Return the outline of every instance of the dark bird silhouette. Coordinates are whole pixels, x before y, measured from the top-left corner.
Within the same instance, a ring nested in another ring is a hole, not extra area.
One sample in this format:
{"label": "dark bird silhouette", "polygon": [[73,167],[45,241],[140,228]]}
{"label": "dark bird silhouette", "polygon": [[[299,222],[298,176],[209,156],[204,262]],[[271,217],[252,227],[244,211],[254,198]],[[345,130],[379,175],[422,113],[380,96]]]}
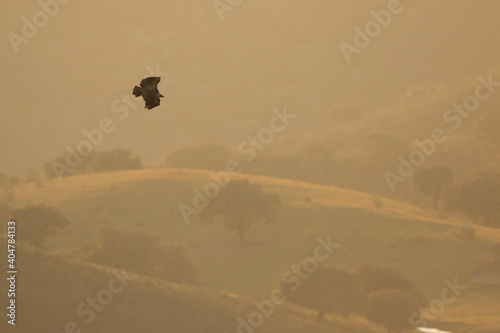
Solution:
{"label": "dark bird silhouette", "polygon": [[161,79],[160,77],[147,77],[141,81],[140,86],[135,86],[133,89],[133,95],[136,97],[142,96],[145,102],[145,108],[149,110],[155,107],[160,105],[160,98],[165,97],[159,93],[157,86]]}

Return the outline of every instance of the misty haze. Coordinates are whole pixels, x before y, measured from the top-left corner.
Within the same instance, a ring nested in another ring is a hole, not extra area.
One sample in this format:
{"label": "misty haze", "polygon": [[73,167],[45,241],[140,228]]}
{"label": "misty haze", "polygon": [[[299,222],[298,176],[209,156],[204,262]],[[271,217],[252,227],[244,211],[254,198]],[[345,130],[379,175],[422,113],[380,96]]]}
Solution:
{"label": "misty haze", "polygon": [[114,1],[29,0],[4,2],[0,26],[3,36],[0,88],[0,254],[4,279],[0,284],[1,332],[53,333],[500,333],[500,45],[498,41],[500,2],[491,0],[178,0],[129,2]]}

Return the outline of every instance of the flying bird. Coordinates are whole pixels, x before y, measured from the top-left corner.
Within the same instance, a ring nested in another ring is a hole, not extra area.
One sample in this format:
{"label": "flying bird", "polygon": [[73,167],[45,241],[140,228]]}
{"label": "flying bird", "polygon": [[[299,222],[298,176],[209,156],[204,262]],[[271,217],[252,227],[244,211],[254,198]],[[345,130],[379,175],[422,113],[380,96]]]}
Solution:
{"label": "flying bird", "polygon": [[145,102],[145,108],[149,110],[155,107],[160,105],[160,98],[164,97],[158,90],[157,86],[161,79],[160,77],[147,77],[141,81],[140,86],[135,86],[133,89],[133,94],[136,98],[142,96]]}

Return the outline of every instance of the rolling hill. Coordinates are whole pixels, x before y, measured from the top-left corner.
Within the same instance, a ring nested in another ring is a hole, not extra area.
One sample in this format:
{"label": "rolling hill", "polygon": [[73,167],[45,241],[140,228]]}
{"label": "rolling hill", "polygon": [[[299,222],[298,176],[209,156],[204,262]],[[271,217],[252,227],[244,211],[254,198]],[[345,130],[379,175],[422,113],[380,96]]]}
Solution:
{"label": "rolling hill", "polygon": [[[42,183],[41,187],[29,182],[17,189],[14,204],[18,206],[41,203],[60,208],[61,212],[72,221],[71,229],[78,237],[57,239],[49,242],[50,249],[75,254],[89,244],[95,243],[97,233],[102,225],[123,225],[152,231],[166,240],[180,242],[187,246],[191,256],[202,270],[198,287],[264,299],[277,284],[279,277],[293,264],[312,254],[317,238],[331,235],[332,241],[342,244],[328,261],[350,270],[363,263],[385,263],[415,282],[429,300],[439,297],[445,279],[451,280],[455,278],[468,285],[469,274],[479,266],[493,260],[492,245],[500,243],[500,231],[474,226],[476,237],[466,241],[455,236],[465,222],[458,219],[425,211],[413,206],[382,198],[382,206],[377,209],[370,195],[338,188],[268,177],[243,175],[237,176],[261,184],[266,191],[278,194],[283,202],[279,222],[273,225],[259,225],[248,233],[249,247],[238,247],[236,235],[228,234],[217,226],[201,227],[195,223],[185,224],[177,207],[181,203],[191,203],[194,187],[202,188],[211,178],[206,170],[152,169],[92,174],[68,177],[61,184],[57,180]],[[498,322],[496,309],[500,304],[500,291],[469,286],[466,292],[445,310],[442,319],[461,321],[469,313],[474,313],[476,324],[492,325]]]}
{"label": "rolling hill", "polygon": [[[237,332],[239,316],[246,319],[256,309],[253,304],[257,299],[174,284],[142,275],[93,264],[52,256],[38,257],[32,253],[23,251],[19,255],[19,272],[17,300],[17,319],[15,327],[10,326],[4,331],[7,325],[4,320],[0,325],[2,332],[83,332],[117,332],[124,333],[149,332],[175,332],[184,333],[203,332],[207,333],[230,332]],[[319,325],[315,323],[313,313],[285,305],[276,306],[273,312],[259,327],[259,332],[289,332],[300,333],[315,332],[319,333],[334,332],[344,333],[380,332],[377,328],[365,321],[354,318],[348,319],[334,318],[327,324]],[[6,287],[3,280],[0,285]]]}

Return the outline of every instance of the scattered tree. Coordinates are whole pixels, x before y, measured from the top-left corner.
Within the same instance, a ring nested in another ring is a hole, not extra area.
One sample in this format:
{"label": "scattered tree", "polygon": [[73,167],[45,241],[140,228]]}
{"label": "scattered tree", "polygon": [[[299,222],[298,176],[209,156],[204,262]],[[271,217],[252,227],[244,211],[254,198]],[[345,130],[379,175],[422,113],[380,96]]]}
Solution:
{"label": "scattered tree", "polygon": [[382,325],[386,327],[389,333],[394,332],[396,333],[404,331],[411,328],[409,316],[417,310],[420,305],[415,296],[400,290],[381,290],[371,294],[369,298],[369,309],[367,313],[367,318],[374,323]]}
{"label": "scattered tree", "polygon": [[5,202],[8,203],[14,198],[15,194],[15,186],[20,183],[20,179],[14,176],[9,176],[2,174],[0,174],[0,186],[2,190]]}
{"label": "scattered tree", "polygon": [[493,174],[489,173],[480,173],[469,180],[460,184],[459,186],[450,187],[447,191],[444,201],[448,210],[454,210],[462,212],[473,219],[474,223],[481,223],[485,226],[490,227],[500,227],[500,196],[497,194],[500,193],[500,173]]}
{"label": "scattered tree", "polygon": [[88,169],[89,172],[102,172],[120,170],[127,170],[142,169],[142,164],[138,156],[133,156],[133,153],[131,151],[122,149],[115,149],[110,151],[104,152],[95,152],[89,162]]}
{"label": "scattered tree", "polygon": [[99,234],[99,241],[97,247],[93,248],[89,255],[89,260],[93,262],[118,268],[125,267],[136,272],[159,278],[176,283],[192,283],[196,281],[198,273],[196,266],[190,259],[184,246],[161,241],[160,238],[144,231],[120,227],[103,227]]}
{"label": "scattered tree", "polygon": [[202,169],[217,170],[225,168],[227,161],[231,158],[231,153],[224,147],[217,144],[209,144],[200,147],[180,149],[174,152],[167,158],[166,165],[177,168],[195,168]]}
{"label": "scattered tree", "polygon": [[48,179],[59,177],[62,175],[67,176],[98,172],[102,172],[120,170],[142,169],[142,164],[138,156],[134,156],[131,151],[123,149],[114,149],[114,150],[103,152],[93,152],[87,156],[83,156],[77,155],[79,160],[73,160],[74,156],[66,153],[52,161],[46,162],[42,168],[45,174]]}
{"label": "scattered tree", "polygon": [[401,154],[406,154],[410,149],[410,147],[406,141],[398,136],[392,134],[386,133],[372,133],[366,139],[362,146],[362,150],[375,161],[379,163],[386,163],[393,160],[396,157]]}
{"label": "scattered tree", "polygon": [[61,214],[59,210],[43,205],[39,205],[35,206],[30,206],[20,209],[14,210],[11,215],[13,220],[15,220],[19,230],[19,239],[24,240],[36,250],[37,254],[40,254],[43,247],[43,242],[48,238],[53,237],[67,233],[70,222]]}
{"label": "scattered tree", "polygon": [[280,201],[277,195],[264,192],[260,185],[248,183],[248,180],[233,180],[224,188],[220,192],[200,214],[200,219],[201,223],[221,222],[224,229],[228,231],[236,230],[239,234],[241,246],[246,244],[245,233],[253,225],[261,222],[270,223],[277,221],[277,211]]}
{"label": "scattered tree", "polygon": [[433,206],[434,210],[437,210],[441,197],[443,191],[443,187],[446,185],[452,184],[454,180],[454,175],[453,171],[450,167],[443,165],[437,165],[426,168],[421,168],[416,171],[414,176],[412,179],[412,184],[414,189],[426,195],[428,195],[434,198],[434,204]]}
{"label": "scattered tree", "polygon": [[325,140],[317,143],[309,144],[305,146],[300,148],[300,152],[303,157],[309,161],[316,163],[320,163],[331,162],[335,154],[339,149],[341,147],[341,143],[333,140]]}
{"label": "scattered tree", "polygon": [[51,161],[46,162],[42,167],[42,169],[47,179],[51,179],[63,176],[70,176],[77,175],[85,173],[88,165],[94,153],[92,153],[88,156],[82,157],[78,155],[79,159],[74,159],[74,157],[68,153],[65,153]]}
{"label": "scattered tree", "polygon": [[403,291],[412,295],[423,305],[425,301],[413,282],[402,277],[396,272],[387,266],[372,264],[365,264],[357,267],[356,273],[362,285],[364,292],[367,294],[384,290],[398,290]]}
{"label": "scattered tree", "polygon": [[[361,286],[355,274],[328,264],[322,264],[314,271],[308,274],[307,278],[303,277],[304,272],[297,270],[287,280],[282,282],[281,289],[288,300],[299,305],[313,309],[317,311],[317,322],[321,322],[325,313],[336,313],[341,315],[358,314],[363,313],[363,308],[365,301]],[[301,281],[298,287],[291,286],[287,283],[292,280]],[[297,268],[300,264],[294,266]]]}
{"label": "scattered tree", "polygon": [[354,102],[350,101],[343,101],[333,107],[328,114],[328,122],[336,124],[340,122],[344,123],[359,119],[366,113],[361,106]]}

